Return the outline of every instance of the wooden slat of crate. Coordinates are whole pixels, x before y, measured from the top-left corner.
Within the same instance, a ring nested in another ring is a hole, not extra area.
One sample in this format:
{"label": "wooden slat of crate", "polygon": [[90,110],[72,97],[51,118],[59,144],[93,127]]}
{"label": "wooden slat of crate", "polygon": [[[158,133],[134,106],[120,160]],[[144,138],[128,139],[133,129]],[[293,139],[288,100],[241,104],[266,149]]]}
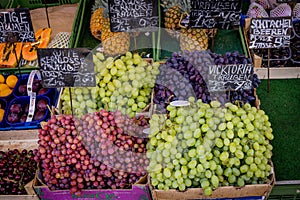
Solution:
{"label": "wooden slat of crate", "polygon": [[0,131],[0,140],[8,140],[12,139],[17,140],[34,139],[38,139],[38,129],[32,129],[30,130],[20,130],[4,131]]}
{"label": "wooden slat of crate", "polygon": [[0,195],[0,200],[38,200],[40,199],[36,196],[38,195]]}
{"label": "wooden slat of crate", "polygon": [[5,151],[11,149],[34,149],[38,147],[38,130],[36,129],[34,130],[6,131],[1,131],[0,134],[0,150],[4,150]]}
{"label": "wooden slat of crate", "polygon": [[[270,79],[279,79],[296,78],[300,78],[300,66],[298,67],[288,67],[274,68],[270,68]],[[254,72],[257,74],[260,79],[268,79],[268,68],[254,68]]]}

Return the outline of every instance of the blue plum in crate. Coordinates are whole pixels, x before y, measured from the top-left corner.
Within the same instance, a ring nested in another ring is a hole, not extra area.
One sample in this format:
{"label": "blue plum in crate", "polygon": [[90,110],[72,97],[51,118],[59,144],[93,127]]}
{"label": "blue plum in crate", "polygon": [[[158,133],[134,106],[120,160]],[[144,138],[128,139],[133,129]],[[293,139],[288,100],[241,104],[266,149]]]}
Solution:
{"label": "blue plum in crate", "polygon": [[[29,110],[29,103],[30,97],[26,96],[27,97],[18,97],[16,98],[10,103],[7,118],[7,122],[11,125],[21,125],[21,124],[26,122],[28,116]],[[43,120],[47,117],[49,112],[47,108],[50,102],[49,98],[44,96],[43,96],[36,98],[34,114],[33,113],[32,122],[38,122]]]}
{"label": "blue plum in crate", "polygon": [[[32,85],[32,91],[36,93],[38,95],[47,95],[49,93],[50,89],[48,88],[43,88],[42,85],[42,80],[37,79],[39,78],[34,78]],[[21,96],[26,96],[28,95],[27,90],[27,84],[28,78],[26,75],[26,77],[20,80],[14,93],[16,97]]]}

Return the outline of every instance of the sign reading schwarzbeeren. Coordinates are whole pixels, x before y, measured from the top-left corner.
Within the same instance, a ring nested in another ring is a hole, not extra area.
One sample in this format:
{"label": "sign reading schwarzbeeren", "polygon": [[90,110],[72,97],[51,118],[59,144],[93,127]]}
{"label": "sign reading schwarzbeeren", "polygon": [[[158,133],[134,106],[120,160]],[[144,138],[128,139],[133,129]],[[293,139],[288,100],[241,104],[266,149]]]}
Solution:
{"label": "sign reading schwarzbeeren", "polygon": [[110,27],[112,32],[116,32],[147,31],[156,30],[158,27],[158,4],[157,0],[109,0],[109,7]]}
{"label": "sign reading schwarzbeeren", "polygon": [[251,19],[250,28],[250,43],[249,48],[252,49],[269,49],[274,48],[289,47],[290,45],[290,41],[292,25],[292,21],[291,18],[282,17],[280,18],[255,18]]}

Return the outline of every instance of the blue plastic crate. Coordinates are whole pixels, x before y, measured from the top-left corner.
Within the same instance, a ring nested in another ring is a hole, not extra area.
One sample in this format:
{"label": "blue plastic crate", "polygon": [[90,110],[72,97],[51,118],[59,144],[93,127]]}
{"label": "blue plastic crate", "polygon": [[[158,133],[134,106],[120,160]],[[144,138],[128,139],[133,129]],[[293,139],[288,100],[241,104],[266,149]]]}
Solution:
{"label": "blue plastic crate", "polygon": [[[10,112],[9,110],[13,103],[14,104],[20,104],[22,108],[25,108],[26,105],[29,104],[30,100],[30,97],[29,96],[25,96],[23,97],[18,97],[13,99],[9,104],[6,111],[5,119],[6,123],[10,126],[11,129],[29,129],[36,128],[40,127],[40,122],[49,119],[50,115],[50,111],[46,108],[45,112],[42,118],[38,120],[34,120],[34,119],[30,122],[17,122],[13,123],[8,121],[8,117]],[[39,100],[46,100],[49,105],[50,103],[50,99],[47,97],[42,95],[36,98],[36,105]],[[23,111],[22,113],[24,113]],[[36,110],[35,111],[36,113]]]}

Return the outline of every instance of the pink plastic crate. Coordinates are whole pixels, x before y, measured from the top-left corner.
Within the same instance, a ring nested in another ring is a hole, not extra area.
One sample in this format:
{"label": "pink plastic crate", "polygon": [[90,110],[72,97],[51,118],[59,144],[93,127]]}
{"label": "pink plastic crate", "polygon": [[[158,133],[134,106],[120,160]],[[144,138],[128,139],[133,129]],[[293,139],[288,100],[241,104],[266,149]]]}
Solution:
{"label": "pink plastic crate", "polygon": [[148,185],[144,184],[137,184],[132,186],[132,189],[114,189],[88,190],[83,190],[81,196],[77,196],[70,194],[70,190],[58,190],[52,191],[46,186],[35,186],[34,189],[40,199],[55,200],[68,200],[83,199],[87,200],[89,199],[114,200],[118,199],[123,200],[151,200],[151,198]]}

